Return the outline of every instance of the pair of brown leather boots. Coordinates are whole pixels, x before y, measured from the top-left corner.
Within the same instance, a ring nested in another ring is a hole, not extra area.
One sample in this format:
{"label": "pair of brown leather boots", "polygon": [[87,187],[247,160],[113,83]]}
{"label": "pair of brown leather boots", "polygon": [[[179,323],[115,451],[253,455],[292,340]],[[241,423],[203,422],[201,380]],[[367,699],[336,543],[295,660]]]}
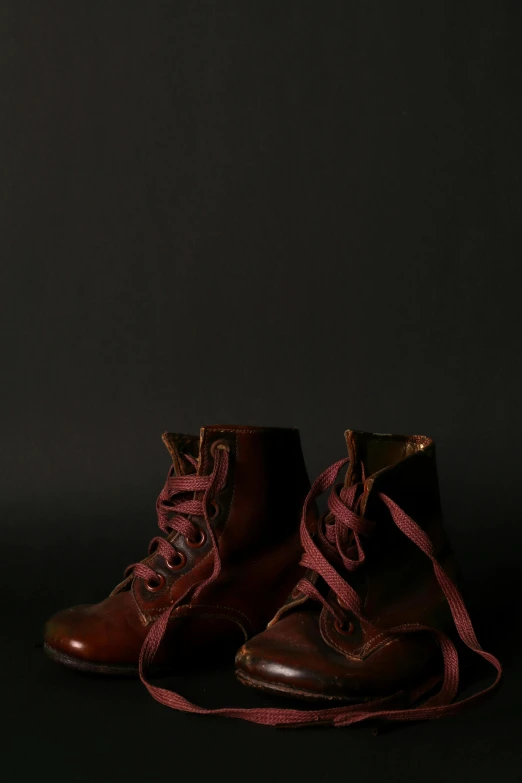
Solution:
{"label": "pair of brown leather boots", "polygon": [[[201,429],[200,437],[166,433],[163,438],[173,462],[157,504],[159,526],[164,535],[152,540],[148,557],[127,569],[125,578],[101,604],[76,606],[52,617],[45,629],[45,651],[56,661],[79,670],[109,674],[138,674],[156,700],[176,709],[234,717],[271,725],[350,724],[369,719],[400,721],[442,717],[495,688],[501,677],[501,667],[496,658],[481,649],[455,582],[456,563],[442,524],[433,440],[427,437],[345,432],[348,456],[327,469],[310,488],[297,429],[212,426]],[[238,679],[246,685],[315,702],[307,709],[282,708],[206,710],[145,679],[184,661],[237,653],[235,659]],[[454,702],[459,686],[459,648],[469,648],[495,667],[495,682],[479,694]],[[314,498],[329,489],[328,509],[319,516]]]}

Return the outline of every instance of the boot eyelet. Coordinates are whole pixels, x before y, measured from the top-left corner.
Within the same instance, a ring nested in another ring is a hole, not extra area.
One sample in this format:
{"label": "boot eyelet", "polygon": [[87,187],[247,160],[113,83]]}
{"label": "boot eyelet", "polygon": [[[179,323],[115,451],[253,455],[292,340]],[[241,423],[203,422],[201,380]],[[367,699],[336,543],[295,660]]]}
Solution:
{"label": "boot eyelet", "polygon": [[349,610],[351,608],[338,596],[336,596],[337,603],[338,603],[341,608],[345,610]]}
{"label": "boot eyelet", "polygon": [[178,551],[176,551],[176,559],[174,560],[170,558],[165,558],[165,563],[168,569],[172,571],[176,571],[182,569],[186,563],[187,559],[185,553]]}
{"label": "boot eyelet", "polygon": [[215,453],[217,449],[224,450],[230,452],[230,447],[224,439],[220,439],[213,442],[210,447],[210,453],[213,458],[215,458]]}
{"label": "boot eyelet", "polygon": [[304,595],[300,591],[297,587],[292,591],[291,596],[291,598],[295,600],[296,600]]}
{"label": "boot eyelet", "polygon": [[352,622],[348,622],[344,621],[342,624],[336,617],[334,624],[335,629],[339,634],[344,635],[350,635],[354,633],[355,627]]}
{"label": "boot eyelet", "polygon": [[205,544],[207,537],[206,531],[200,528],[199,531],[199,535],[198,539],[194,540],[187,538],[186,541],[187,545],[191,548],[199,548]]}
{"label": "boot eyelet", "polygon": [[216,501],[213,500],[209,502],[209,509],[211,513],[208,515],[208,519],[211,521],[215,520],[221,512],[221,505]]}
{"label": "boot eyelet", "polygon": [[148,591],[153,592],[157,592],[162,589],[165,585],[166,581],[165,577],[161,574],[156,574],[154,580],[150,579],[145,581],[145,586]]}

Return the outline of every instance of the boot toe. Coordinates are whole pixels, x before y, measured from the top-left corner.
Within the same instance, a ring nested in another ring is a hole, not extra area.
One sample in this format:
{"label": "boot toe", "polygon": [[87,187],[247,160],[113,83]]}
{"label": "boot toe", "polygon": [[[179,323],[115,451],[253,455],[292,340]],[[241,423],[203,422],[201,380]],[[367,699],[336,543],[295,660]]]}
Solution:
{"label": "boot toe", "polygon": [[236,657],[237,676],[243,683],[269,691],[278,692],[310,699],[322,699],[358,702],[363,699],[389,695],[429,679],[440,664],[438,647],[430,636],[415,633],[401,638],[390,638],[389,643],[378,646],[370,656],[344,655],[326,643],[321,634],[317,613],[312,610],[289,613],[266,630],[246,643],[239,651]]}
{"label": "boot toe", "polygon": [[80,605],[59,612],[48,620],[44,628],[44,642],[47,648],[62,655],[85,660],[89,660],[96,656],[93,648],[91,634],[86,633],[86,625],[85,621],[90,605]]}
{"label": "boot toe", "polygon": [[70,666],[78,664],[77,668],[89,668],[85,664],[92,664],[94,668],[98,666],[106,667],[137,666],[142,642],[146,632],[146,626],[141,623],[131,593],[127,591],[111,596],[98,604],[76,606],[58,613],[49,619],[44,628],[44,642],[46,651],[56,660]]}
{"label": "boot toe", "polygon": [[238,678],[245,684],[271,691],[309,698],[336,699],[345,699],[348,695],[350,675],[342,665],[342,670],[333,658],[331,649],[326,646],[318,630],[318,624],[311,613],[299,612],[280,619],[276,624],[247,642],[238,652],[236,658],[236,669]]}

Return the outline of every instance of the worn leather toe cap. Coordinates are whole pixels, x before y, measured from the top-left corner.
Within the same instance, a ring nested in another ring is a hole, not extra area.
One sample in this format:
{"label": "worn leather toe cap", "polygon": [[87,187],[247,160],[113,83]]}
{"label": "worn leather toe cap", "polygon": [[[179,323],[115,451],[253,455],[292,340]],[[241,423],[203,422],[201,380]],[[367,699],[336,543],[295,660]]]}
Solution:
{"label": "worn leather toe cap", "polygon": [[77,606],[61,611],[48,620],[44,629],[44,642],[47,648],[60,655],[92,663],[114,665],[137,664],[142,642],[147,629],[140,622],[131,593],[123,592],[110,597],[98,604]]}
{"label": "worn leather toe cap", "polygon": [[318,630],[317,616],[310,612],[296,612],[285,617],[245,644],[238,652],[236,658],[236,667],[239,679],[247,684],[292,695],[322,698],[350,698],[359,690],[356,672],[347,666],[343,657],[326,645]]}
{"label": "worn leather toe cap", "polygon": [[305,608],[285,615],[272,626],[246,643],[236,655],[236,666],[239,679],[246,684],[272,691],[303,697],[355,701],[391,694],[426,677],[433,667],[433,654],[439,655],[431,636],[412,634],[399,639],[392,637],[368,655],[354,648],[353,654],[344,654],[326,642],[321,633],[318,610]]}

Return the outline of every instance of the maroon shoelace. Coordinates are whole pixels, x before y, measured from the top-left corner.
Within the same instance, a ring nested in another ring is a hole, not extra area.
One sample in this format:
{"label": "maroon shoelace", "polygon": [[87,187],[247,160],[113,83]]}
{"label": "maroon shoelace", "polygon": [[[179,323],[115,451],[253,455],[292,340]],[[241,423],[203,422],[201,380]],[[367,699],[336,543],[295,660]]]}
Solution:
{"label": "maroon shoelace", "polygon": [[[174,531],[185,537],[188,542],[200,546],[209,537],[211,541],[214,554],[214,564],[213,573],[203,585],[191,586],[178,601],[185,597],[190,590],[195,590],[195,596],[203,586],[215,580],[221,571],[221,563],[215,535],[210,522],[209,509],[213,508],[213,496],[223,488],[227,477],[229,461],[228,449],[220,443],[214,450],[214,465],[211,475],[190,474],[183,476],[175,476],[173,466],[169,471],[166,482],[156,504],[159,528],[169,537]],[[160,554],[171,568],[179,568],[184,565],[185,557],[166,537],[158,536],[151,540],[148,550],[149,554]],[[125,572],[126,577],[132,573],[136,577],[143,578],[153,590],[165,581],[147,563],[139,562],[128,566]],[[189,519],[189,515],[203,517],[205,524],[205,530]],[[185,453],[184,457],[196,468],[197,461]],[[203,493],[198,499],[196,493]]]}
{"label": "maroon shoelace", "polygon": [[[380,492],[379,497],[386,505],[396,526],[431,560],[436,578],[448,602],[459,637],[467,647],[494,667],[496,674],[494,682],[478,693],[453,703],[459,687],[460,669],[457,649],[447,635],[436,629],[419,624],[405,624],[388,629],[389,634],[397,635],[429,631],[434,635],[441,649],[443,658],[443,674],[441,689],[419,706],[405,707],[405,694],[401,693],[359,704],[312,710],[280,708],[233,708],[207,709],[194,704],[178,694],[152,684],[146,680],[146,671],[153,662],[166,630],[170,615],[179,601],[163,613],[150,629],[142,647],[139,666],[141,679],[155,700],[171,708],[193,713],[243,719],[253,723],[276,726],[316,725],[326,723],[339,727],[374,719],[385,721],[412,721],[438,718],[456,713],[493,690],[501,680],[502,670],[499,660],[481,648],[459,590],[437,561],[429,537],[394,501]],[[320,534],[322,546],[334,548],[348,571],[353,571],[365,561],[361,537],[370,531],[371,523],[356,514],[358,486],[341,489],[335,482],[338,472],[349,460],[344,458],[322,473],[314,483],[305,501],[301,522],[301,539],[304,550],[302,563],[322,577],[343,605],[359,619],[367,621],[363,614],[360,599],[351,586],[343,579],[311,537],[306,524],[308,508],[317,496],[333,486],[329,499],[330,518],[325,532]],[[313,599],[321,601],[333,615],[337,612],[305,577],[298,584],[299,591]],[[350,558],[345,554],[347,540],[351,541],[348,551],[356,550],[357,558]],[[197,589],[197,593],[214,579],[214,574]],[[415,693],[409,693],[409,703],[415,702]],[[422,686],[418,690],[419,696],[428,690]],[[438,684],[438,677],[430,688]]]}

